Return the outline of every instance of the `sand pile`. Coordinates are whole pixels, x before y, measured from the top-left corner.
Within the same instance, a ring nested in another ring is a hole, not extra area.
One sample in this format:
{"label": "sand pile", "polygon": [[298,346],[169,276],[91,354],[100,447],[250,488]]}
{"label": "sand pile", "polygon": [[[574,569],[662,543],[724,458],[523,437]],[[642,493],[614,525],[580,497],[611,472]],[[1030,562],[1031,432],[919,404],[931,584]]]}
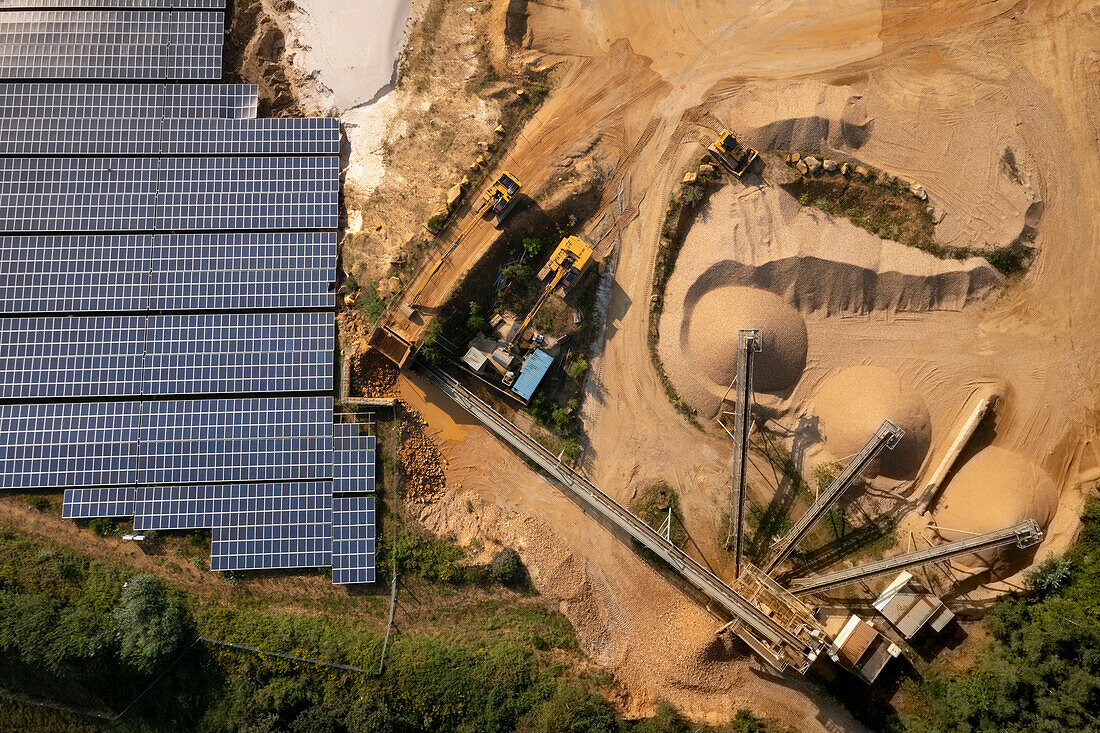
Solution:
{"label": "sand pile", "polygon": [[805,324],[797,312],[779,297],[771,293],[746,287],[726,286],[712,289],[702,294],[691,308],[684,322],[681,334],[682,347],[686,350],[698,371],[723,391],[733,382],[736,374],[739,329],[757,329],[761,330],[762,348],[755,361],[754,388],[761,391],[776,391],[790,386],[798,380],[805,365],[807,349],[807,333]]}
{"label": "sand pile", "polygon": [[868,471],[898,479],[914,478],[924,459],[931,443],[931,423],[928,409],[923,399],[903,382],[895,372],[875,366],[858,366],[842,370],[823,381],[814,399],[813,408],[820,420],[819,429],[823,439],[825,451],[835,460],[843,460],[856,453],[876,431],[885,419],[889,419],[905,431],[905,435],[893,450],[885,450],[880,454],[877,467],[873,466]]}
{"label": "sand pile", "polygon": [[935,512],[935,519],[941,535],[948,540],[964,539],[974,533],[982,533],[1012,526],[1029,517],[1045,527],[1052,517],[1057,506],[1058,496],[1054,483],[1044,471],[1020,454],[1001,448],[992,446],[983,449],[966,462],[948,484]]}

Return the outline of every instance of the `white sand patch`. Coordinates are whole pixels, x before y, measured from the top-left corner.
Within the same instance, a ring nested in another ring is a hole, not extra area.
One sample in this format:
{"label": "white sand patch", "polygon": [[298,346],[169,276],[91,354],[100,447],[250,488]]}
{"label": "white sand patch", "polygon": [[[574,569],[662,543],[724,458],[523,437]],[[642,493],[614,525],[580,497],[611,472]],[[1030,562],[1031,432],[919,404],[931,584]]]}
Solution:
{"label": "white sand patch", "polygon": [[385,174],[384,145],[388,126],[399,110],[397,92],[391,92],[373,104],[352,110],[344,114],[342,119],[350,150],[347,169],[345,175],[345,185],[363,197],[369,196],[381,183]]}
{"label": "white sand patch", "polygon": [[294,26],[298,35],[294,63],[306,75],[317,80],[331,95],[330,103],[339,113],[375,101],[391,87],[410,21],[411,0],[297,0],[298,11],[293,14]]}

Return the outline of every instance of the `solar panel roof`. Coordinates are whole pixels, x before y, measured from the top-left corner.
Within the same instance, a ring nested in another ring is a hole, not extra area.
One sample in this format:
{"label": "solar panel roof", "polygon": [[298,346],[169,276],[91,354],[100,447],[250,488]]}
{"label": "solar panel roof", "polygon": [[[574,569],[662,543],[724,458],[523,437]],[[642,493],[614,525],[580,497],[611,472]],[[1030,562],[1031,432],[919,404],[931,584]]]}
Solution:
{"label": "solar panel roof", "polygon": [[332,583],[337,584],[369,583],[375,581],[375,513],[374,496],[357,496],[343,497],[337,496],[332,498]]}
{"label": "solar panel roof", "polygon": [[66,489],[64,493],[62,514],[63,518],[76,519],[105,518],[120,518],[133,516],[135,507],[135,487],[110,487],[101,488]]}
{"label": "solar panel roof", "polygon": [[316,482],[291,484],[266,484],[230,487],[226,499],[226,510],[222,524],[214,528],[212,534],[211,569],[216,571],[316,567],[328,566],[332,563],[333,503],[330,484]]}
{"label": "solar panel roof", "polygon": [[224,32],[224,14],[219,12],[163,12],[143,10],[14,10],[0,14],[0,79],[106,79],[215,80],[221,78],[221,61]]}
{"label": "solar panel roof", "polygon": [[256,118],[258,104],[258,85],[247,84],[120,83],[68,82],[0,82],[0,120],[103,120],[234,119]]}
{"label": "solar panel roof", "polygon": [[89,232],[161,230],[336,229],[338,224],[339,160],[336,156],[315,157],[223,158],[98,158],[0,158],[0,232]]}
{"label": "solar panel roof", "polygon": [[338,239],[335,232],[268,233],[224,233],[164,235],[25,235],[4,237],[0,243],[0,313],[19,314],[162,310],[216,310],[266,308],[332,308],[335,303],[334,286]]}
{"label": "solar panel roof", "polygon": [[137,484],[167,484],[217,482],[288,481],[328,479],[332,478],[332,396],[319,397],[277,397],[156,401],[143,403],[143,414],[139,433],[140,449]]}
{"label": "solar panel roof", "polygon": [[339,155],[340,137],[337,119],[327,118],[223,119],[81,118],[72,119],[0,117],[0,155],[26,156],[121,155],[170,155],[174,156],[219,155],[251,156],[256,155]]}
{"label": "solar panel roof", "polygon": [[135,483],[137,476],[136,441],[138,430],[140,404],[135,402],[0,404],[0,467],[0,488],[28,489],[97,486],[119,486]]}

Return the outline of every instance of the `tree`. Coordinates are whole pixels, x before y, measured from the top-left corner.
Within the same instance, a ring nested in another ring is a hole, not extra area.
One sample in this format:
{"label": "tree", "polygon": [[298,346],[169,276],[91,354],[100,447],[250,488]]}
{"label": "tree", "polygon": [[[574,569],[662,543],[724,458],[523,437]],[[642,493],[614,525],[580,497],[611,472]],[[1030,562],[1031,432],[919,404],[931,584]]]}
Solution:
{"label": "tree", "polygon": [[589,364],[586,359],[582,356],[572,363],[567,372],[569,377],[575,380],[584,375],[588,368]]}
{"label": "tree", "polygon": [[114,612],[114,618],[118,633],[120,658],[141,672],[150,673],[163,669],[179,652],[186,634],[185,614],[177,599],[168,597],[161,583],[153,575],[143,574],[133,578],[124,586],[119,605]]}
{"label": "tree", "polygon": [[542,242],[537,238],[529,237],[522,240],[522,245],[527,255],[527,257],[532,258],[538,255],[542,247]]}
{"label": "tree", "polygon": [[481,312],[480,306],[475,302],[471,301],[469,305],[469,315],[466,322],[467,331],[472,334],[482,331],[486,328],[487,323]]}

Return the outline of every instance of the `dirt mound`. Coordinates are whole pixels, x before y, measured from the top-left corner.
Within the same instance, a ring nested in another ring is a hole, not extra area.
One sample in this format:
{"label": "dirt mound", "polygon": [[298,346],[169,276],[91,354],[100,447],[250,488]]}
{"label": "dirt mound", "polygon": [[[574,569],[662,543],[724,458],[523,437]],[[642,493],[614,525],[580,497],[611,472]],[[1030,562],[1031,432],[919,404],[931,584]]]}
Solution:
{"label": "dirt mound", "polygon": [[793,308],[773,293],[746,287],[726,286],[707,290],[689,305],[681,333],[682,346],[700,373],[716,385],[724,389],[732,383],[736,373],[739,329],[760,329],[762,339],[762,348],[756,359],[753,380],[755,389],[762,391],[774,391],[786,388],[797,382],[805,365],[807,350],[807,333],[805,323]]}
{"label": "dirt mound", "polygon": [[399,458],[404,481],[404,497],[406,501],[414,503],[428,503],[437,497],[446,487],[445,471],[447,463],[436,442],[428,433],[428,426],[422,416],[402,400],[403,413],[400,424],[401,447]]}
{"label": "dirt mound", "polygon": [[972,535],[1004,528],[1030,518],[1045,527],[1052,517],[1057,506],[1058,496],[1054,483],[1043,470],[1020,454],[998,447],[991,446],[980,451],[963,465],[948,485],[935,512],[936,523],[942,536],[949,540],[963,539]]}
{"label": "dirt mound", "polygon": [[893,478],[903,479],[915,477],[928,451],[931,439],[931,425],[928,409],[922,398],[903,383],[896,373],[876,366],[857,366],[840,371],[822,383],[814,400],[814,408],[821,422],[820,428],[826,451],[835,459],[842,460],[858,452],[886,418],[905,430],[905,435],[894,449],[884,451],[879,458],[878,473]]}

